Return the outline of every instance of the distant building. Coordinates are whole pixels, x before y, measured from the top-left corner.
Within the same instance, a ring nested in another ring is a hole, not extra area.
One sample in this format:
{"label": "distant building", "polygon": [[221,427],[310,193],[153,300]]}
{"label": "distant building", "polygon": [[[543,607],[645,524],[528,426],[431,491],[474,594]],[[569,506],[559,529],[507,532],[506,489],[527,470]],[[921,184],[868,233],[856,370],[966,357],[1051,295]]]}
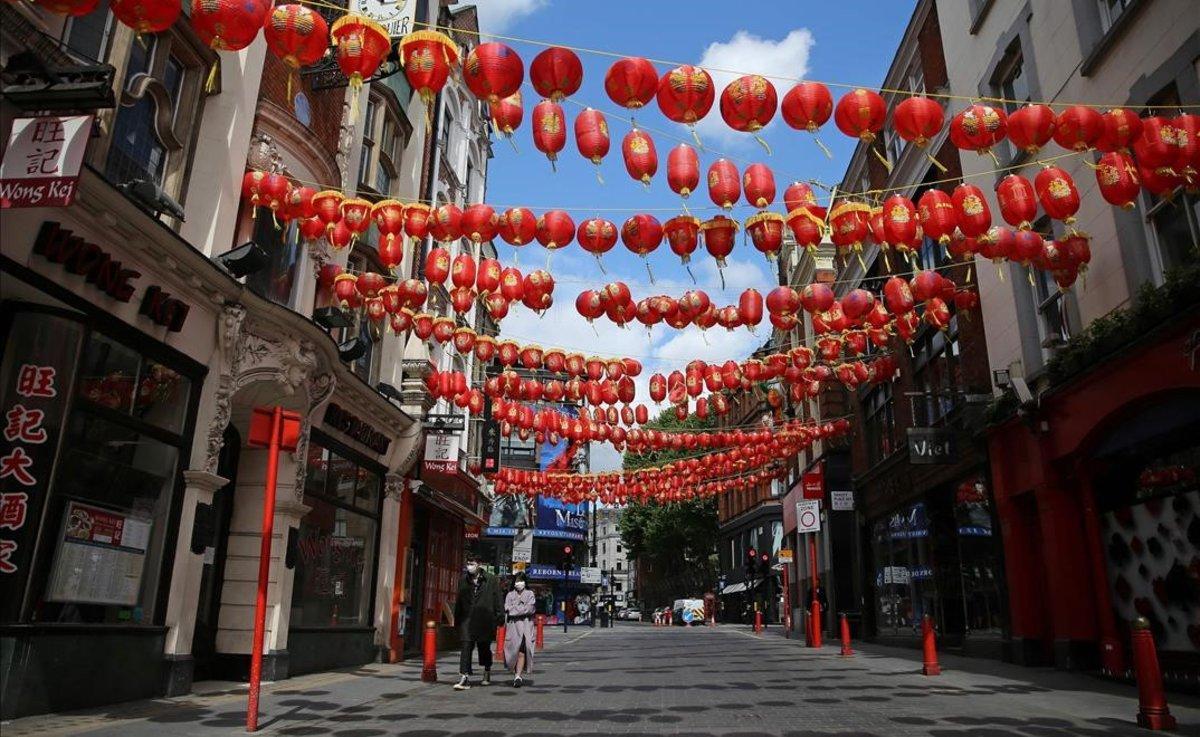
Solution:
{"label": "distant building", "polygon": [[607,587],[602,587],[597,591],[602,595],[611,593],[618,608],[630,605],[634,582],[634,574],[632,562],[623,544],[618,526],[625,508],[619,507],[606,507],[595,510],[595,560],[607,582]]}

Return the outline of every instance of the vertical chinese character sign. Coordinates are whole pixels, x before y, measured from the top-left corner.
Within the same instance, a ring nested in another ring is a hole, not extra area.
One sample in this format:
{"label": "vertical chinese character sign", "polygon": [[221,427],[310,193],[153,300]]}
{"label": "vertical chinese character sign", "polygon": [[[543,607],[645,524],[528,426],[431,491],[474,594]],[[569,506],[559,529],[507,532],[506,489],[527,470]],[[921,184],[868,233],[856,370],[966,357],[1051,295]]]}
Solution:
{"label": "vertical chinese character sign", "polygon": [[7,148],[0,166],[0,208],[41,207],[66,207],[72,203],[76,192],[79,175],[92,126],[92,115],[79,116],[20,118],[14,120]]}
{"label": "vertical chinese character sign", "polygon": [[74,320],[46,315],[27,314],[14,321],[0,367],[0,610],[5,622],[17,618],[26,574],[29,568],[38,526],[49,487],[82,330]]}

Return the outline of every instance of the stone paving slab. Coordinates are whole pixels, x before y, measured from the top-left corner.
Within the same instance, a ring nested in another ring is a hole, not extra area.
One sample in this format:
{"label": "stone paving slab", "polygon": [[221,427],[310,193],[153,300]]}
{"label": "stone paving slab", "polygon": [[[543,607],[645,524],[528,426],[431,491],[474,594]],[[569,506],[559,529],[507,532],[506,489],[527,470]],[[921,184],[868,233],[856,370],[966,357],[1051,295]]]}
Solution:
{"label": "stone paving slab", "polygon": [[[856,644],[856,656],[842,659],[833,645],[814,651],[773,631],[755,637],[745,627],[669,628],[623,623],[613,629],[551,630],[530,685],[517,690],[498,677],[492,685],[458,693],[450,688],[457,666],[449,653],[439,660],[441,683],[429,685],[419,681],[419,664],[379,665],[297,678],[264,687],[263,734],[320,737],[378,737],[401,734],[410,737],[598,737],[602,735],[686,735],[698,737],[902,737],[910,735],[937,737],[1120,737],[1151,734],[1135,726],[1136,688],[1080,674],[1015,666],[982,659],[943,656],[941,677],[921,676],[919,651]],[[29,718],[2,725],[2,735],[187,736],[243,734],[245,698],[242,684],[179,699],[163,699],[68,715]],[[1200,700],[1171,695],[1171,709],[1180,722],[1179,734],[1200,737]]]}

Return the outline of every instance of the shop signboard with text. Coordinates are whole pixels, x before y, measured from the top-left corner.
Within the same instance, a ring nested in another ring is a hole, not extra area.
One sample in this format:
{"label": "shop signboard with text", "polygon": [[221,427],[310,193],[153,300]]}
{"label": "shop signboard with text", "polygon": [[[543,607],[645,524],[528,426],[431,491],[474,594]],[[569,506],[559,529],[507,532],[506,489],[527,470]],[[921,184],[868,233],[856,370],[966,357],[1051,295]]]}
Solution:
{"label": "shop signboard with text", "polygon": [[0,165],[0,208],[53,207],[68,207],[74,201],[80,172],[92,128],[93,116],[89,115],[18,118],[14,120],[5,153]]}
{"label": "shop signboard with text", "polygon": [[446,474],[454,474],[458,466],[458,455],[460,439],[458,435],[428,435],[426,439],[425,452],[423,466],[423,470]]}
{"label": "shop signboard with text", "polygon": [[576,540],[584,540],[588,529],[588,518],[585,504],[567,504],[555,498],[539,496],[537,500],[536,525],[536,536],[541,537]]}

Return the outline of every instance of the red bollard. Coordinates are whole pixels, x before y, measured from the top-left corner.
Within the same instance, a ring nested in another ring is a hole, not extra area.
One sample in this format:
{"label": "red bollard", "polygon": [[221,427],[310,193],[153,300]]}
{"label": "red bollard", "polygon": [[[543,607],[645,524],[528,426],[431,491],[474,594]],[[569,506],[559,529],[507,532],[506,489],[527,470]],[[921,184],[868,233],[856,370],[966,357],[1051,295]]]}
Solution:
{"label": "red bollard", "polygon": [[755,611],[754,630],[755,634],[761,634],[763,630],[763,625],[762,612],[757,610]]}
{"label": "red bollard", "polygon": [[503,661],[504,651],[504,644],[506,636],[506,626],[502,624],[497,627],[495,651],[494,657],[499,660]]}
{"label": "red bollard", "polygon": [[423,646],[423,666],[421,676],[423,682],[436,682],[438,677],[436,665],[437,653],[437,626],[435,621],[431,620],[425,623],[425,628]]}
{"label": "red bollard", "polygon": [[821,609],[819,604],[814,603],[811,620],[811,647],[817,648],[821,648],[823,644],[822,639]]}
{"label": "red bollard", "polygon": [[930,615],[924,615],[922,622],[923,654],[924,660],[922,673],[927,676],[935,676],[941,673],[936,646],[936,637]]}
{"label": "red bollard", "polygon": [[850,630],[846,613],[841,613],[840,618],[841,650],[840,655],[844,657],[854,656],[854,652],[851,647],[851,643]]}
{"label": "red bollard", "polygon": [[544,647],[544,636],[545,614],[537,614],[535,618],[536,627],[535,638],[535,647],[536,651],[541,651]]}
{"label": "red bollard", "polygon": [[1138,617],[1133,621],[1131,634],[1133,663],[1139,694],[1139,710],[1137,716],[1137,722],[1140,727],[1152,730],[1170,731],[1175,729],[1177,725],[1176,720],[1170,713],[1165,697],[1155,643],[1146,618]]}

